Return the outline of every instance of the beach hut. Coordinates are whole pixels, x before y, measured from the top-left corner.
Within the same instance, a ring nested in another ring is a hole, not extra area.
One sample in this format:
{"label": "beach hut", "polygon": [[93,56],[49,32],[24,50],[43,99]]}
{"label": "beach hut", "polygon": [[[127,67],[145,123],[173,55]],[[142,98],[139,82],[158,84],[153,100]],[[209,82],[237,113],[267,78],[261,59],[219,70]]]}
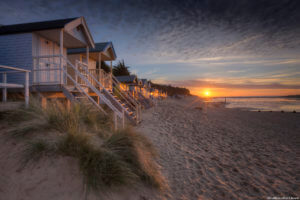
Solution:
{"label": "beach hut", "polygon": [[148,108],[154,105],[150,98],[147,98],[147,97],[143,95],[143,82],[140,78],[139,80],[136,75],[130,75],[128,76],[116,76],[116,77],[120,83],[120,84],[124,91],[125,91],[131,96],[139,103],[142,108]]}
{"label": "beach hut", "polygon": [[133,96],[135,96],[135,94],[138,90],[138,81],[139,83],[137,76],[135,75],[130,75],[126,76],[116,76],[116,78],[120,83],[122,88],[126,91],[131,92],[129,93]]}
{"label": "beach hut", "polygon": [[[15,67],[30,71],[29,80],[29,88],[30,92],[40,94],[42,105],[46,106],[47,99],[52,98],[59,99],[57,98],[65,99],[68,105],[72,101],[81,101],[81,99],[86,99],[103,112],[107,113],[99,103],[99,99],[113,111],[115,122],[117,122],[117,118],[121,118],[124,127],[124,115],[137,124],[140,120],[138,110],[134,110],[123,106],[107,89],[99,84],[96,87],[94,83],[98,83],[97,77],[90,73],[88,69],[95,69],[95,62],[89,59],[91,53],[91,57],[100,55],[97,51],[102,49],[101,57],[102,61],[107,59],[111,60],[115,59],[115,54],[111,43],[107,44],[102,48],[100,44],[96,47],[85,20],[84,17],[73,18],[11,25],[0,26],[0,65]],[[68,58],[67,53],[67,49],[85,49],[85,55],[78,60],[83,63],[87,63],[88,67],[81,70],[75,64],[72,56]],[[25,82],[24,74],[12,73],[6,75],[5,80],[1,75],[0,81],[8,83],[21,84]],[[91,49],[96,49],[96,52],[89,53]],[[15,92],[13,89],[8,92]],[[78,80],[74,74],[80,78]]]}
{"label": "beach hut", "polygon": [[[104,42],[100,43],[95,43],[95,48],[91,49],[90,50],[87,55],[85,48],[77,48],[69,49],[67,50],[68,58],[75,66],[79,67],[81,71],[84,71],[80,68],[85,67],[86,67],[91,74],[97,78],[105,88],[111,90],[112,88],[112,61],[113,61],[117,58],[112,42]],[[101,67],[102,63],[107,61],[110,62],[110,66],[109,71],[104,71],[106,70]],[[70,73],[75,77],[75,75],[74,70],[70,69]],[[94,80],[93,83],[95,85]]]}
{"label": "beach hut", "polygon": [[[95,46],[94,42],[83,16],[78,18],[74,18],[40,22],[0,26],[0,64],[20,68],[31,71],[29,82],[31,88],[34,87],[44,91],[52,89],[53,90],[57,89],[57,86],[65,83],[65,79],[62,72],[62,68],[67,64],[67,48],[76,48],[83,47],[88,52],[90,48]],[[12,81],[18,83],[24,82],[24,77],[17,74],[12,74],[7,77],[8,82]]]}
{"label": "beach hut", "polygon": [[146,79],[141,79],[142,83],[141,92],[143,95],[144,96],[147,98],[150,98],[150,91],[151,85],[150,81],[149,81]]}
{"label": "beach hut", "polygon": [[[86,53],[84,48],[75,48],[67,50],[68,58],[73,65],[86,77],[88,78],[94,87],[98,88],[103,86],[101,93],[108,99],[117,107],[125,109],[128,116],[131,120],[138,120],[137,116],[139,115],[140,106],[139,103],[126,93],[124,87],[114,76],[112,72],[112,62],[117,58],[115,50],[113,46],[112,42],[103,42],[101,43],[95,43],[95,48],[91,49]],[[86,83],[75,73],[73,69],[69,69],[69,72],[81,85],[85,86]],[[100,97],[96,97],[99,104],[105,104]],[[111,62],[107,70],[106,62]]]}

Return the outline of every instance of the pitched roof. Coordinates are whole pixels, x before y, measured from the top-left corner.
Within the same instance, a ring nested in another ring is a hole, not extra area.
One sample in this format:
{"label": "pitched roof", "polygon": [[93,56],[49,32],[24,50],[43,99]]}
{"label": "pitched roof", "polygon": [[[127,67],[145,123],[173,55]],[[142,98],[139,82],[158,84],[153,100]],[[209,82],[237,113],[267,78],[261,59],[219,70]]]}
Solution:
{"label": "pitched roof", "polygon": [[51,29],[63,28],[65,25],[74,20],[78,18],[66,18],[68,19],[63,19],[47,21],[38,22],[28,23],[18,24],[10,25],[6,25],[0,26],[0,35],[10,34],[17,33],[23,33],[37,31]]}
{"label": "pitched roof", "polygon": [[[102,42],[100,43],[95,43],[95,48],[89,50],[90,53],[97,52],[102,52],[106,51],[109,47],[111,47],[113,51],[114,57],[116,57],[116,55],[112,42]],[[84,53],[86,52],[86,48],[75,48],[71,49],[68,49],[67,52],[69,54],[75,54]]]}
{"label": "pitched roof", "polygon": [[119,82],[126,83],[133,83],[137,80],[137,76],[135,75],[130,75],[128,76],[116,76],[116,77]]}

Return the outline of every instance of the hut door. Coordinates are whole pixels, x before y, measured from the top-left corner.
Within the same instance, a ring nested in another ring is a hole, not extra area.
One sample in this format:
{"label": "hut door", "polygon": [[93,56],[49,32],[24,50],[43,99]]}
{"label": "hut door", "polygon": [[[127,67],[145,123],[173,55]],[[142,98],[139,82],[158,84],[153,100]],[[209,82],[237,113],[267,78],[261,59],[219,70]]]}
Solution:
{"label": "hut door", "polygon": [[60,61],[59,57],[54,57],[59,54],[59,46],[53,42],[42,37],[39,37],[38,46],[38,51],[39,56],[41,56],[39,63],[41,64],[39,65],[40,71],[40,78],[39,82],[42,84],[60,84],[61,77],[60,72]]}

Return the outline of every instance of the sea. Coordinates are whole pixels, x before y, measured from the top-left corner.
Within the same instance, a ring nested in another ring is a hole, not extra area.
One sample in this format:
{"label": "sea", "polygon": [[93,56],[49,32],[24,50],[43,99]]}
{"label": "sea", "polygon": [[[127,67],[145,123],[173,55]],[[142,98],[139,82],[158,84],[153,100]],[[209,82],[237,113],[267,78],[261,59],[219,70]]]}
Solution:
{"label": "sea", "polygon": [[[277,111],[292,112],[297,111],[295,112],[300,112],[300,98],[282,97],[227,97],[225,106],[228,108],[237,108],[245,110],[256,111]],[[213,98],[209,101],[218,102],[225,102],[225,97],[215,97],[217,98]]]}

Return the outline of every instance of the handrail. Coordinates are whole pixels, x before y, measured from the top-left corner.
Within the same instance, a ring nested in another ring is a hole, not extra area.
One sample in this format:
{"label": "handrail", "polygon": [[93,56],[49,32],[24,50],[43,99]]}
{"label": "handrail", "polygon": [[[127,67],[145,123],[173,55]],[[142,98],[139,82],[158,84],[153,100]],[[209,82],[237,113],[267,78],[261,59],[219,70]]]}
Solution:
{"label": "handrail", "polygon": [[[116,84],[122,92],[123,91],[120,87],[120,83],[121,84],[116,78],[113,74],[112,76],[113,82],[115,82],[115,86]],[[138,105],[139,105],[139,102],[138,101],[127,94],[127,95],[131,101]]]}
{"label": "handrail", "polygon": [[[132,105],[132,103],[135,107],[135,108],[137,115],[137,121],[140,121],[141,110],[141,106],[140,102],[139,102],[131,96],[129,95],[131,94],[127,94],[129,93],[125,91],[120,88],[120,84],[121,84],[116,78],[113,74],[112,77],[112,79],[114,84],[117,86],[118,90],[124,93],[124,95],[122,95],[124,99],[128,102],[128,100],[126,99],[128,99],[132,102],[128,104]],[[125,94],[127,98],[125,98],[124,96]]]}
{"label": "handrail", "polygon": [[87,92],[85,92],[83,88],[72,78],[72,76],[67,73],[67,70],[62,69],[63,71],[69,79],[73,82],[76,87],[77,88],[86,95],[89,99],[90,100],[91,100],[93,104],[97,106],[102,112],[107,115],[107,112],[100,106],[98,104],[93,98],[89,96]]}
{"label": "handrail", "polygon": [[[138,106],[138,104],[134,102],[129,102],[128,98],[124,97],[125,96],[121,93],[125,93],[121,91],[124,91],[119,87],[118,83],[116,83],[114,82],[116,86],[118,89],[119,90],[116,90],[118,93],[122,98],[122,99],[126,99],[125,100],[133,109],[137,109],[134,107],[135,106]],[[131,97],[129,96],[127,95],[127,97]],[[133,106],[132,104],[134,104],[134,106]]]}
{"label": "handrail", "polygon": [[[33,70],[34,72],[51,70],[60,71],[61,76],[60,83],[62,84],[68,79],[72,81],[76,87],[92,101],[92,103],[96,105],[96,101],[92,99],[86,91],[82,87],[77,80],[68,73],[68,68],[64,69],[65,66],[69,67],[73,69],[77,77],[82,81],[84,85],[88,86],[111,110],[115,112],[115,115],[122,119],[124,124],[124,112],[130,114],[131,111],[135,113],[136,119],[135,119],[138,123],[140,119],[141,106],[139,102],[127,93],[127,92],[120,88],[120,82],[111,74],[106,72],[101,68],[94,71],[89,71],[87,63],[76,61],[76,66],[67,59],[65,55],[43,55],[41,56],[33,56],[33,60],[37,61],[37,66],[43,63],[61,67],[57,67],[49,69],[39,68]],[[114,90],[120,98],[131,110],[126,110],[122,103],[116,99],[112,93],[110,93],[106,87],[110,89],[116,88]],[[59,62],[51,59],[51,58],[60,58]],[[108,94],[103,94],[102,91],[104,91]],[[100,107],[101,111],[102,109],[97,103],[97,107]]]}
{"label": "handrail", "polygon": [[[98,91],[100,90],[98,90],[90,83],[86,77],[81,74],[83,73],[80,73],[78,69],[75,67],[74,66],[65,56],[62,56],[62,57],[75,71],[80,77],[82,79],[86,82],[89,87],[90,88],[103,100],[104,100],[105,103],[121,118],[123,118],[124,117],[122,113],[112,104],[111,104],[109,100],[107,100],[107,98]],[[97,83],[103,87],[100,83],[96,80]],[[89,76],[91,74],[87,71],[86,71]],[[87,69],[85,68],[84,68],[85,70]]]}
{"label": "handrail", "polygon": [[[3,65],[0,65],[0,68],[12,70],[14,70],[21,73],[25,73],[25,80],[24,87],[25,91],[24,92],[25,105],[28,109],[29,103],[29,73],[31,72],[30,70],[26,70],[21,68],[12,67]],[[3,71],[2,72],[2,79],[3,83],[2,84],[3,88],[2,89],[2,101],[5,102],[7,101],[7,89],[9,85],[7,82],[7,72]],[[11,85],[9,86],[13,86],[15,85]],[[18,88],[20,86],[19,84]],[[17,86],[16,84],[15,86]]]}
{"label": "handrail", "polygon": [[[117,88],[117,90],[116,90],[118,93],[127,103],[136,113],[137,119],[135,120],[139,121],[140,119],[140,107],[141,107],[137,101],[134,101],[134,99],[126,93],[120,88],[120,82],[116,82],[118,81],[113,79],[116,79],[113,75],[112,77],[114,78],[112,79],[114,84]],[[123,96],[125,95],[126,97]]]}
{"label": "handrail", "polygon": [[30,70],[26,70],[21,68],[12,67],[10,66],[0,65],[0,68],[8,69],[22,72],[32,72]]}
{"label": "handrail", "polygon": [[[92,77],[92,78],[100,87],[100,88],[105,90],[104,86],[93,76],[92,76],[88,70],[86,70],[88,69],[84,67],[84,69],[88,76]],[[124,109],[122,105],[117,101],[114,101],[123,109]],[[98,91],[92,84],[89,84],[89,87],[92,88],[93,88]],[[108,92],[107,92],[109,96],[113,99],[116,99]],[[104,97],[105,99],[107,98],[105,97]],[[114,106],[113,107],[116,109]],[[78,63],[80,63],[79,61]]]}

